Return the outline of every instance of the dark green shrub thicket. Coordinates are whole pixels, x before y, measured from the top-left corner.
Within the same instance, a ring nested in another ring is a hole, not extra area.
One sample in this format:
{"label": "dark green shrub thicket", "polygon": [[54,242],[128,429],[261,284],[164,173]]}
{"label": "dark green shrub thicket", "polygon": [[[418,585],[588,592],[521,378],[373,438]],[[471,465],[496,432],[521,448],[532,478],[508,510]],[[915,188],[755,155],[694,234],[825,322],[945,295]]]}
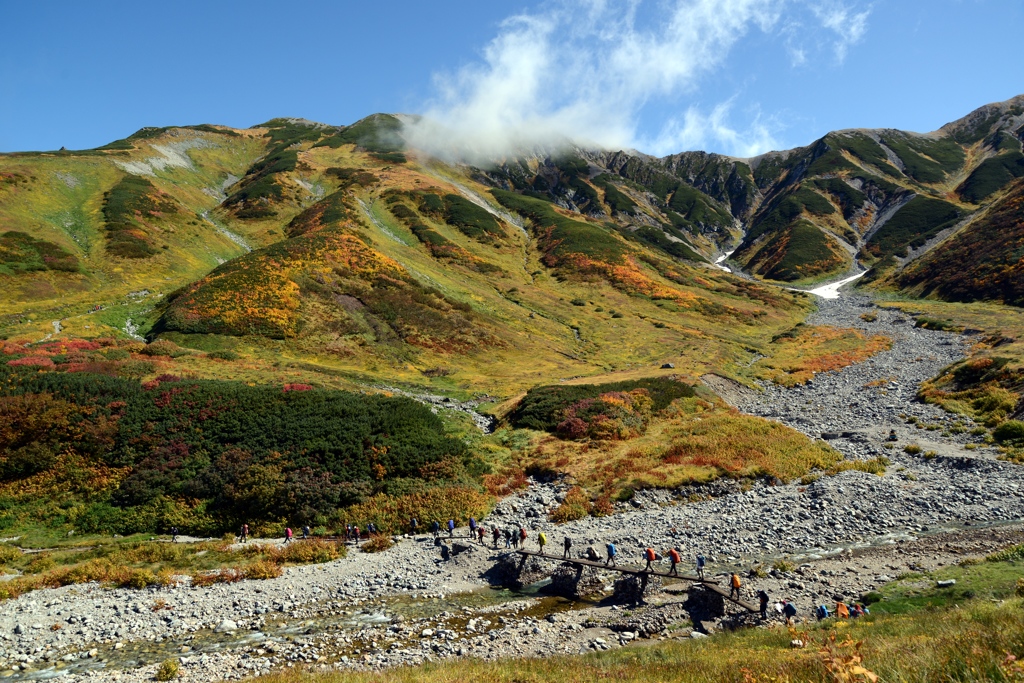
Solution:
{"label": "dark green shrub thicket", "polygon": [[957,189],[960,196],[963,200],[973,203],[979,203],[993,194],[1017,178],[1024,177],[1024,156],[1018,151],[1012,151],[984,160]]}
{"label": "dark green shrub thicket", "polygon": [[347,144],[357,145],[369,152],[377,154],[388,154],[400,152],[406,148],[400,134],[402,125],[396,117],[384,114],[375,114],[361,120],[318,142],[315,146],[324,146],[334,148]]}
{"label": "dark green shrub thicket", "polygon": [[628,238],[635,238],[645,243],[656,247],[673,256],[693,261],[706,262],[706,259],[693,249],[688,243],[669,239],[664,230],[651,226],[643,226],[633,232],[626,228],[621,229],[621,233]]}
{"label": "dark green shrub thicket", "polygon": [[581,178],[572,176],[563,184],[573,192],[572,197],[573,202],[582,212],[595,211],[600,212],[600,201],[597,193],[595,189]]}
{"label": "dark green shrub thicket", "polygon": [[895,152],[904,162],[907,174],[922,182],[941,182],[946,175],[959,169],[965,161],[965,154],[962,148],[951,138],[932,139],[905,136],[901,134],[886,134],[882,136],[882,141]]}
{"label": "dark green shrub thicket", "polygon": [[776,232],[792,224],[805,210],[815,215],[826,215],[835,213],[835,209],[826,199],[816,192],[808,188],[798,186],[795,190],[776,200],[766,213],[762,213],[753,223],[745,239],[745,243],[751,243],[763,234]]}
{"label": "dark green shrub thicket", "polygon": [[131,468],[116,490],[95,501],[91,524],[120,533],[157,530],[131,527],[147,517],[138,511],[167,499],[200,501],[218,529],[233,529],[241,521],[288,519],[307,523],[407,480],[422,480],[424,471],[448,472],[447,477],[464,478],[477,469],[461,441],[445,435],[442,421],[423,405],[408,399],[296,387],[256,386],[224,381],[171,381],[147,383],[84,373],[37,373],[4,367],[0,411],[6,418],[19,417],[6,428],[4,449],[0,452],[0,474],[7,482],[49,468],[68,447],[98,466]]}
{"label": "dark green shrub thicket", "polygon": [[150,181],[138,176],[126,175],[113,188],[104,194],[103,212],[105,224],[107,244],[107,251],[114,255],[127,258],[145,258],[155,254],[156,250],[139,220],[140,216],[154,217],[177,212],[177,206],[171,201],[155,197],[157,191]]}
{"label": "dark green shrub thicket", "polygon": [[873,139],[863,134],[854,133],[847,135],[830,135],[825,139],[838,147],[844,149],[863,161],[874,166],[891,177],[899,177],[903,175],[889,161],[884,149]]}
{"label": "dark green shrub thicket", "polygon": [[280,118],[275,118],[252,128],[267,128],[268,132],[264,135],[272,141],[273,151],[282,150],[291,145],[302,142],[315,141],[321,138],[325,132],[330,132],[337,129],[325,129],[316,125]]}
{"label": "dark green shrub thicket", "polygon": [[493,215],[481,207],[458,195],[448,193],[444,198],[444,217],[446,222],[455,227],[468,236],[478,239],[490,240],[496,237],[504,237],[505,233],[500,224]]}
{"label": "dark green shrub thicket", "polygon": [[781,250],[781,257],[762,273],[766,278],[789,282],[827,272],[841,265],[843,261],[837,254],[829,238],[818,228],[806,220],[799,220],[783,231],[779,233],[766,244],[762,251],[768,255]]}
{"label": "dark green shrub thicket", "polygon": [[0,234],[0,273],[9,275],[24,272],[48,270],[75,272],[79,271],[79,262],[77,258],[58,245],[45,240],[36,239],[25,233],[17,231],[8,231]]}
{"label": "dark green shrub thicket", "polygon": [[956,206],[944,201],[921,196],[916,196],[899,209],[868,241],[867,250],[874,255],[880,257],[892,254],[905,257],[908,247],[919,247],[936,234],[953,225],[962,217],[962,212]]}
{"label": "dark green shrub thicket", "polygon": [[645,378],[605,384],[543,386],[530,389],[509,417],[510,422],[516,427],[555,432],[563,419],[564,411],[577,402],[587,399],[591,399],[610,392],[627,392],[642,388],[647,391],[653,403],[652,408],[656,412],[667,407],[673,400],[695,396],[692,385],[667,378]]}
{"label": "dark green shrub thicket", "polygon": [[328,195],[323,199],[296,215],[286,226],[286,234],[290,237],[295,237],[317,228],[337,223],[352,218],[352,208],[351,203],[344,190],[342,189]]}
{"label": "dark green shrub thicket", "polygon": [[610,207],[613,212],[629,213],[633,213],[637,207],[636,203],[628,196],[618,189],[612,181],[612,177],[608,174],[601,174],[593,179],[594,184],[603,189],[605,194],[605,203]]}
{"label": "dark green shrub thicket", "polygon": [[965,126],[953,133],[952,138],[957,142],[967,145],[971,145],[985,138],[989,133],[992,126],[1001,118],[1002,113],[997,110],[984,119],[977,121],[972,125]]}
{"label": "dark green shrub thicket", "polygon": [[823,179],[816,179],[813,184],[817,187],[829,193],[834,196],[842,209],[844,217],[848,222],[863,205],[866,200],[866,195],[838,177]]}
{"label": "dark green shrub thicket", "polygon": [[669,208],[689,222],[696,225],[718,226],[725,227],[731,226],[733,221],[732,216],[726,211],[716,205],[708,196],[686,184],[680,184],[673,193],[669,201]]}
{"label": "dark green shrub thicket", "polygon": [[579,254],[608,263],[622,263],[627,253],[626,245],[602,228],[564,217],[557,213],[550,203],[504,190],[495,189],[490,191],[500,204],[530,219],[533,223],[533,229],[542,239],[542,248],[545,252],[547,265],[554,267],[562,264],[563,259],[573,254]]}
{"label": "dark green shrub thicket", "polygon": [[407,162],[407,158],[406,155],[400,152],[376,152],[371,154],[374,158],[387,163],[391,163],[402,164]]}
{"label": "dark green shrub thicket", "polygon": [[284,198],[284,188],[277,179],[277,175],[294,171],[298,165],[298,150],[288,148],[295,144],[319,140],[328,129],[300,122],[277,118],[254,127],[269,129],[264,135],[272,141],[266,155],[251,166],[235,192],[224,201],[225,205],[231,207],[239,218],[254,219],[276,216],[272,204]]}

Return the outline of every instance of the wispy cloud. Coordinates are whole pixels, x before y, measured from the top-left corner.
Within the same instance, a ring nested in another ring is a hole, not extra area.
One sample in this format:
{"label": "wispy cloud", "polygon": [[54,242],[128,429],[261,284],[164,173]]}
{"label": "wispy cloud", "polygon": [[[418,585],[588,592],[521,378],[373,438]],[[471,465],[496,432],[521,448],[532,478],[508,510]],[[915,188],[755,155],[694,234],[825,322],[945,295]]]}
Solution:
{"label": "wispy cloud", "polygon": [[827,2],[812,4],[811,9],[823,26],[835,33],[837,39],[834,45],[836,58],[841,64],[845,59],[850,47],[860,41],[867,31],[867,21],[870,14],[870,8],[861,11],[857,11],[844,3],[831,0]]}
{"label": "wispy cloud", "polygon": [[708,115],[694,107],[690,107],[681,118],[674,118],[668,121],[657,137],[651,140],[641,140],[638,147],[655,155],[665,155],[685,150],[697,149],[711,145],[715,148],[728,150],[731,154],[740,157],[750,157],[780,147],[773,132],[779,128],[778,123],[770,118],[764,117],[759,110],[755,111],[751,122],[740,131],[729,123],[729,115],[736,98],[715,106]]}
{"label": "wispy cloud", "polygon": [[[657,22],[641,21],[641,0],[563,0],[544,10],[512,16],[502,22],[497,36],[484,48],[480,62],[434,77],[437,94],[419,123],[407,125],[406,134],[415,145],[441,156],[456,155],[469,160],[490,159],[537,146],[551,147],[569,140],[609,148],[637,148],[662,153],[714,144],[716,148],[738,155],[758,154],[774,144],[771,119],[756,114],[751,124],[737,127],[729,123],[733,100],[703,111],[690,104],[682,115],[667,122],[660,134],[649,139],[638,136],[639,115],[647,104],[655,100],[674,101],[696,95],[700,81],[721,66],[737,42],[754,31],[775,32],[786,9],[795,6],[806,9],[805,0],[664,0],[657,8]],[[850,45],[863,35],[866,17],[857,24],[843,6],[814,5],[815,14],[830,31],[844,30],[844,44]]]}

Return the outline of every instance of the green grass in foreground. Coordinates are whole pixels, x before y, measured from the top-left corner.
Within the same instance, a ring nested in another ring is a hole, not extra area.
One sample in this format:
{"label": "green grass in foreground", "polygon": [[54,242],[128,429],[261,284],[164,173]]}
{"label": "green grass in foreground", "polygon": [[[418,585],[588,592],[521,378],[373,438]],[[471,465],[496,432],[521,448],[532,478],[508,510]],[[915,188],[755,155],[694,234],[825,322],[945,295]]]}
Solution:
{"label": "green grass in foreground", "polygon": [[[601,680],[678,682],[858,681],[871,679],[855,673],[854,666],[862,666],[883,681],[1018,681],[1024,679],[1024,670],[1007,655],[1024,656],[1024,613],[1020,598],[1000,605],[976,602],[962,608],[939,612],[925,610],[909,616],[864,617],[852,623],[813,628],[807,633],[792,634],[782,628],[749,630],[690,641],[661,643],[575,657],[565,656],[542,659],[509,659],[490,663],[470,659],[454,662],[388,670],[384,673],[342,673],[320,674],[292,671],[261,678],[269,683],[288,683],[299,680],[321,683],[359,683],[385,680],[395,683],[422,681],[453,683],[482,681],[516,683],[556,681],[560,683],[593,683]],[[807,647],[799,650],[789,646],[794,636],[805,640]]]}

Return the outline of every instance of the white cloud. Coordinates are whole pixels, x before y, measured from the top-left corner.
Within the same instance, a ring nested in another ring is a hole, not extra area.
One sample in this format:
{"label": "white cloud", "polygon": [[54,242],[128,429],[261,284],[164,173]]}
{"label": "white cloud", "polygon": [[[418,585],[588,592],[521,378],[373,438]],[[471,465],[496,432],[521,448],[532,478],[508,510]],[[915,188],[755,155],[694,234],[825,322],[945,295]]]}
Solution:
{"label": "white cloud", "polygon": [[838,38],[834,45],[836,57],[841,64],[848,54],[849,47],[859,42],[867,31],[867,20],[870,14],[870,9],[855,11],[843,3],[833,0],[829,1],[811,5],[812,11],[824,27],[834,32]]}
{"label": "white cloud", "polygon": [[642,149],[656,155],[665,155],[705,147],[710,143],[716,148],[728,150],[730,154],[743,158],[751,157],[780,147],[771,130],[779,128],[774,120],[765,120],[758,110],[751,123],[741,131],[727,123],[735,98],[714,107],[710,114],[705,114],[695,107],[690,107],[682,117],[669,120],[655,139],[639,143]]}
{"label": "white cloud", "polygon": [[[483,50],[481,60],[457,71],[435,76],[437,98],[425,108],[423,120],[405,126],[410,143],[439,156],[456,156],[473,161],[491,159],[533,148],[559,146],[568,140],[612,149],[637,148],[662,152],[714,145],[737,156],[760,152],[774,143],[768,123],[758,115],[750,125],[736,127],[728,123],[733,101],[716,106],[708,115],[689,105],[682,116],[667,123],[662,133],[652,140],[638,136],[639,114],[649,102],[660,99],[671,101],[694,94],[701,80],[720,66],[736,43],[753,31],[775,31],[787,6],[805,6],[802,0],[665,0],[651,7],[657,21],[641,21],[641,0],[562,0],[549,9],[511,16],[500,25],[499,33]],[[862,37],[866,20],[838,5],[813,7],[820,21],[833,31],[843,31],[845,45]],[[794,61],[807,59],[798,45],[789,51]]]}

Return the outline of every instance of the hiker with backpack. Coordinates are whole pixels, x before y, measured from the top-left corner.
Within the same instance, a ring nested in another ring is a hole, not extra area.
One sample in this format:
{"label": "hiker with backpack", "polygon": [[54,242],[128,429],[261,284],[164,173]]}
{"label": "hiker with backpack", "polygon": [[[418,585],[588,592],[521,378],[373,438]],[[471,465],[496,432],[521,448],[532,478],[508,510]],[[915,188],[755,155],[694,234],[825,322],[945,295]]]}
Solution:
{"label": "hiker with backpack", "polygon": [[783,600],[783,614],[785,618],[785,622],[787,626],[794,624],[794,619],[797,613],[795,606],[790,600]]}
{"label": "hiker with backpack", "polygon": [[569,536],[565,536],[563,540],[563,558],[571,558],[570,552],[572,545],[572,541]]}
{"label": "hiker with backpack", "polygon": [[614,566],[617,566],[615,558],[617,554],[617,549],[614,543],[610,542],[606,544],[607,558],[605,564],[607,567],[610,564]]}
{"label": "hiker with backpack", "polygon": [[454,537],[455,523],[454,519],[449,519],[447,525],[448,530],[450,539]]}
{"label": "hiker with backpack", "polygon": [[526,540],[528,535],[524,527],[520,527],[519,532],[519,542],[524,551],[526,548]]}
{"label": "hiker with backpack", "polygon": [[292,540],[293,534],[292,529],[288,526],[285,530],[285,538],[284,542],[287,544],[288,543]]}
{"label": "hiker with backpack", "polygon": [[742,583],[738,574],[734,572],[731,576],[730,581],[730,594],[728,598],[738,600],[740,599],[740,590]]}
{"label": "hiker with backpack", "polygon": [[644,556],[646,560],[646,565],[644,571],[653,571],[652,563],[657,560],[657,555],[652,547],[647,547],[644,553]]}
{"label": "hiker with backpack", "polygon": [[476,537],[477,523],[474,517],[469,517],[469,533],[471,541]]}
{"label": "hiker with backpack", "polygon": [[492,537],[493,547],[497,550],[499,538],[501,537],[501,532],[497,526],[492,527]]}
{"label": "hiker with backpack", "polygon": [[769,597],[767,593],[762,589],[757,591],[757,596],[759,599],[759,603],[760,615],[762,620],[767,620],[767,610],[769,602]]}
{"label": "hiker with backpack", "polygon": [[671,564],[668,574],[678,576],[678,571],[677,566],[681,560],[681,555],[677,548],[673,548],[668,551],[668,554]]}
{"label": "hiker with backpack", "polygon": [[478,540],[479,544],[484,545],[484,538],[486,534],[485,526],[481,526],[477,527],[477,532]]}
{"label": "hiker with backpack", "polygon": [[818,621],[821,621],[830,617],[830,613],[828,609],[824,604],[820,604],[815,611],[815,615]]}
{"label": "hiker with backpack", "polygon": [[546,545],[547,541],[547,537],[545,532],[541,531],[538,536],[539,554],[543,555],[544,546]]}
{"label": "hiker with backpack", "polygon": [[440,532],[440,523],[435,519],[431,524],[431,531],[434,537],[437,538]]}
{"label": "hiker with backpack", "polygon": [[706,559],[703,554],[698,554],[696,557],[696,568],[698,577],[701,582],[705,581],[705,573]]}
{"label": "hiker with backpack", "polygon": [[509,529],[505,529],[503,533],[505,542],[505,548],[508,549],[512,548],[513,534]]}

